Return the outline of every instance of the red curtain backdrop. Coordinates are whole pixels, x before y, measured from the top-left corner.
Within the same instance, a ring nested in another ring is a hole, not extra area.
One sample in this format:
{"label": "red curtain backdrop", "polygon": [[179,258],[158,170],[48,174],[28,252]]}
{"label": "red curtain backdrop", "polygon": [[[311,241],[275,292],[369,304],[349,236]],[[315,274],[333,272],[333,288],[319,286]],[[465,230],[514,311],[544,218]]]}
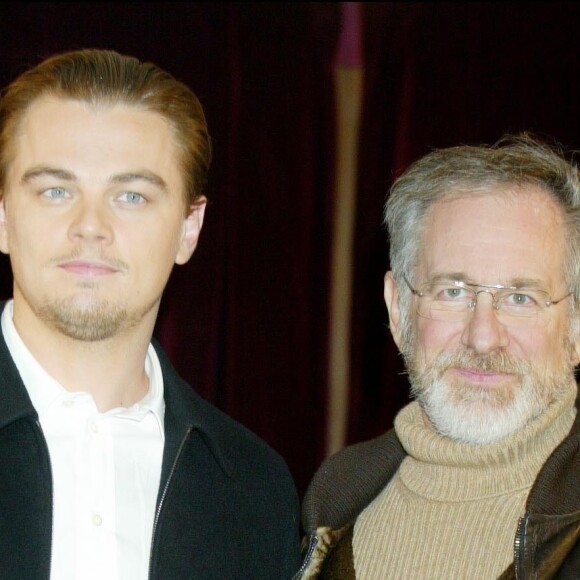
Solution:
{"label": "red curtain backdrop", "polygon": [[[287,460],[301,494],[323,457],[325,444],[330,236],[332,229],[335,139],[332,67],[340,26],[340,3],[87,3],[5,2],[0,5],[0,83],[2,87],[24,69],[53,52],[86,47],[110,48],[158,63],[195,89],[206,109],[216,151],[207,192],[210,202],[199,246],[190,264],[175,270],[164,297],[156,333],[182,375],[205,397],[267,440]],[[579,7],[574,3],[511,2],[481,3],[384,2],[363,4],[364,98],[360,135],[353,293],[351,387],[348,442],[359,441],[384,432],[408,397],[402,362],[390,338],[382,295],[383,274],[388,267],[386,235],[381,224],[382,204],[393,175],[433,147],[495,141],[506,131],[530,130],[553,136],[574,149],[580,143]],[[0,261],[0,297],[11,296],[11,276],[6,257]]]}

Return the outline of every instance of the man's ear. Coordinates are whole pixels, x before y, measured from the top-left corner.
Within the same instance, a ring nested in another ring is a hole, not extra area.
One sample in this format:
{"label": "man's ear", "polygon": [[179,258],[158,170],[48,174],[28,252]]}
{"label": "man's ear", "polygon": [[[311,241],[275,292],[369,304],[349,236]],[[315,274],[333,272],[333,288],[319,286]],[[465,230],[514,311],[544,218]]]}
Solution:
{"label": "man's ear", "polygon": [[576,368],[580,363],[580,321],[576,313],[576,319],[574,322],[575,327],[572,333],[575,338],[573,342],[572,349],[573,363]]}
{"label": "man's ear", "polygon": [[398,289],[391,271],[388,271],[385,276],[384,281],[384,296],[389,316],[389,320],[391,333],[396,344],[400,348],[401,346],[401,330],[400,321],[401,315],[400,311]]}
{"label": "man's ear", "polygon": [[580,365],[580,340],[576,340],[574,346],[574,351],[575,357],[574,362],[574,366],[577,367]]}
{"label": "man's ear", "polygon": [[197,245],[203,222],[207,199],[202,196],[191,205],[189,213],[183,223],[183,231],[177,254],[174,262],[179,265],[185,264],[191,257]]}
{"label": "man's ear", "polygon": [[5,254],[9,254],[8,234],[6,221],[5,202],[3,192],[0,191],[0,251]]}

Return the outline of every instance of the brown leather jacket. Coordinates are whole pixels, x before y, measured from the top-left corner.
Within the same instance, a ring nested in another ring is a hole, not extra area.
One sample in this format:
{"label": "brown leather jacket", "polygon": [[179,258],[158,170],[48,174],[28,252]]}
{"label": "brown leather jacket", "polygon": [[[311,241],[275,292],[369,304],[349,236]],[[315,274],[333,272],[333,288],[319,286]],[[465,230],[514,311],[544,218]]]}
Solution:
{"label": "brown leather jacket", "polygon": [[[349,447],[332,456],[319,468],[304,498],[302,520],[306,535],[303,540],[304,562],[294,580],[357,580],[353,562],[352,539],[354,523],[358,515],[382,490],[398,469],[406,454],[393,429],[381,437]],[[514,561],[498,580],[580,580],[580,413],[577,412],[576,419],[568,436],[553,452],[538,475],[527,499],[525,515],[520,521],[514,543]],[[580,395],[575,404],[579,409]]]}

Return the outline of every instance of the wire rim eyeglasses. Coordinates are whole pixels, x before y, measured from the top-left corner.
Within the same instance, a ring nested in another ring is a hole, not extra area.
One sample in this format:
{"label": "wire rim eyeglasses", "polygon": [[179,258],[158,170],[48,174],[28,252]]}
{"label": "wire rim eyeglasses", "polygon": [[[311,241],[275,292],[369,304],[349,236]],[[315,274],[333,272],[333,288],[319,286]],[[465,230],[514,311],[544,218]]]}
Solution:
{"label": "wire rim eyeglasses", "polygon": [[499,322],[506,326],[533,326],[545,324],[547,318],[545,314],[548,308],[558,304],[570,296],[572,291],[554,301],[548,292],[541,289],[499,285],[469,284],[459,280],[423,283],[417,289],[413,287],[407,278],[403,276],[405,282],[413,294],[418,297],[417,306],[417,314],[422,317],[443,322],[464,322],[476,308],[478,300],[480,294],[489,294],[492,300],[492,305]]}

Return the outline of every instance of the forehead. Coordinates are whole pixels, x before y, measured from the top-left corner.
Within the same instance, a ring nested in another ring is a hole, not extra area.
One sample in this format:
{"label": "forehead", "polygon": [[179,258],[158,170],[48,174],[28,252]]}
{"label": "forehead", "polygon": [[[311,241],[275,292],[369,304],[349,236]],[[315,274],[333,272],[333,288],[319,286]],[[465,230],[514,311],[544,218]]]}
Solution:
{"label": "forehead", "polygon": [[81,101],[45,96],[33,102],[22,117],[12,144],[12,162],[9,168],[9,174],[25,170],[27,166],[37,164],[54,165],[71,171],[80,177],[84,175],[94,177],[100,171],[125,171],[139,168],[164,173],[164,178],[178,172],[178,152],[169,123],[159,114],[142,108],[125,104],[97,105]]}
{"label": "forehead", "polygon": [[449,274],[461,274],[467,279],[484,284],[505,284],[517,279],[528,278],[540,280],[551,289],[561,285],[565,252],[565,236],[562,211],[545,191],[534,185],[508,189],[496,189],[489,192],[447,201],[442,201],[435,204],[425,220],[419,267],[421,278]]}

